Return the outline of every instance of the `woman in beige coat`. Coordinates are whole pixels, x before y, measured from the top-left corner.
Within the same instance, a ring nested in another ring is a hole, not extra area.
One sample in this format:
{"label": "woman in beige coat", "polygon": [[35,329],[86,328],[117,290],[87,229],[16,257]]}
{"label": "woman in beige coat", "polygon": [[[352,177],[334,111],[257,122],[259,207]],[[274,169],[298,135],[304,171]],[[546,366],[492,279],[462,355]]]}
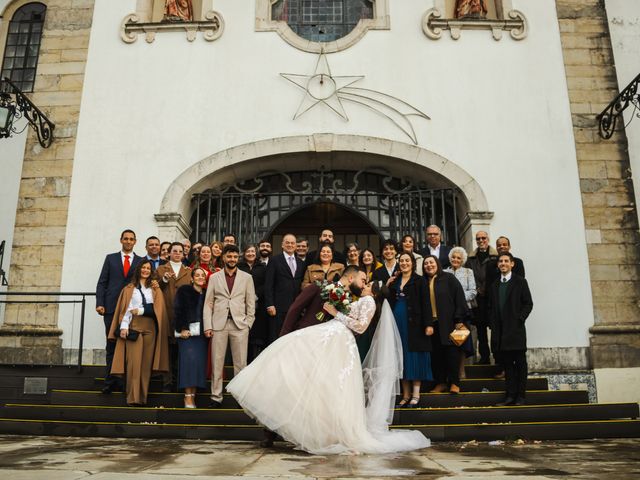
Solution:
{"label": "woman in beige coat", "polygon": [[333,263],[333,251],[330,244],[323,244],[318,253],[318,263],[309,265],[306,270],[302,284],[302,288],[304,288],[316,282],[316,281],[321,282],[325,281],[333,282],[336,277],[339,279],[344,271],[344,265],[341,263]]}
{"label": "woman in beige coat", "polygon": [[151,267],[150,260],[143,260],[136,269],[132,282],[123,289],[117,303],[108,339],[117,342],[111,371],[111,375],[126,376],[127,405],[137,406],[146,404],[150,378],[152,374],[168,372],[168,323],[163,296]]}

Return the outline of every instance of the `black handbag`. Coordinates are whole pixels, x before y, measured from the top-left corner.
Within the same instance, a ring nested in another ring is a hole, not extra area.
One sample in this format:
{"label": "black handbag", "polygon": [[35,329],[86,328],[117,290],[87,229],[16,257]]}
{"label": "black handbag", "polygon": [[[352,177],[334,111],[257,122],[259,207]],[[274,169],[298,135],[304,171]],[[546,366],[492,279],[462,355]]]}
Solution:
{"label": "black handbag", "polygon": [[[126,337],[126,340],[129,341],[136,341],[138,337],[140,332],[136,331],[137,330],[128,329],[128,333]],[[118,335],[119,339],[121,330],[119,330]]]}

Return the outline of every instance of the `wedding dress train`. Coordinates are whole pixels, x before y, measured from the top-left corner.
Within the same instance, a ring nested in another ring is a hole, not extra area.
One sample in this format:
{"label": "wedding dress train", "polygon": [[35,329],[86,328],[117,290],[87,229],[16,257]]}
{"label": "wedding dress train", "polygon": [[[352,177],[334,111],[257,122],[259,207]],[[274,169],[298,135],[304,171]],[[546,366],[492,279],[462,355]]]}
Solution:
{"label": "wedding dress train", "polygon": [[367,453],[384,453],[410,450],[428,447],[430,442],[421,432],[402,430],[389,431],[399,376],[402,371],[402,353],[400,340],[390,307],[385,300],[379,323],[369,352],[362,367],[352,330],[360,334],[366,330],[375,311],[375,301],[370,295],[352,303],[348,316],[338,313],[335,319],[285,335],[273,343],[231,381],[227,388],[246,412],[266,427],[301,449],[314,454]]}

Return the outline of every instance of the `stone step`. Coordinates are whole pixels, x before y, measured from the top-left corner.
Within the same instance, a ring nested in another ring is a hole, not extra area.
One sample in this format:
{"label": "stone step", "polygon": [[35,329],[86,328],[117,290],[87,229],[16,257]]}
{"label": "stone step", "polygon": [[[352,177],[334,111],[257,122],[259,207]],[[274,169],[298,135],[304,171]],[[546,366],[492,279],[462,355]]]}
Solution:
{"label": "stone step", "polygon": [[[454,407],[491,406],[503,400],[504,392],[462,392],[456,396],[448,393],[435,394],[425,393],[421,394],[420,405],[424,407]],[[118,392],[106,395],[94,390],[51,390],[49,403],[61,405],[90,405],[113,406],[125,406],[125,394]],[[532,390],[527,392],[527,402],[532,405],[547,404],[565,404],[588,403],[588,392],[579,390],[566,391]],[[148,406],[183,407],[183,393],[149,393],[148,398]],[[238,408],[237,402],[229,395],[225,393],[223,404],[225,408]],[[206,393],[198,393],[197,398],[197,404],[203,406],[208,405],[210,396]]]}
{"label": "stone step", "polygon": [[[109,437],[126,438],[179,438],[225,440],[260,440],[263,435],[262,428],[257,425],[252,426],[196,424],[178,424],[115,422],[90,422],[51,420],[10,419],[0,418],[0,434]],[[640,437],[640,420],[599,420],[589,421],[500,423],[449,425],[425,425],[397,426],[393,429],[402,428],[418,429],[433,441],[504,440],[524,439],[531,440],[583,439],[596,438],[623,438]]]}
{"label": "stone step", "polygon": [[[395,409],[393,425],[473,424],[487,423],[528,422],[583,421],[622,419],[637,419],[639,415],[637,403],[617,403],[611,404],[527,405],[523,406],[464,408],[427,408]],[[255,421],[238,408],[211,409],[207,408],[189,409],[179,408],[139,407],[120,407],[69,405],[8,404],[0,408],[0,418],[18,419],[107,422],[152,422],[166,424],[194,424],[255,425]]]}

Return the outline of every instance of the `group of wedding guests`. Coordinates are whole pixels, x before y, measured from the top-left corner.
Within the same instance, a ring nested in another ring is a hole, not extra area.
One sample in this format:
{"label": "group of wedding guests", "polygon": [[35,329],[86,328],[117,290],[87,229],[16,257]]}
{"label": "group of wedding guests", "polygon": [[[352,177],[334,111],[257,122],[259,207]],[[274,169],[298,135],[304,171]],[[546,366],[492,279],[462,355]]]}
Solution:
{"label": "group of wedding guests", "polygon": [[[349,242],[343,252],[335,251],[333,231],[326,229],[319,235],[319,249],[310,253],[308,240],[290,234],[283,236],[282,253],[272,256],[272,244],[267,240],[239,249],[234,235],[226,235],[222,241],[209,244],[184,242],[162,243],[155,237],[147,238],[145,258],[134,254],[135,232],[126,229],[121,236],[122,251],[107,256],[97,285],[97,312],[103,316],[107,335],[107,371],[104,394],[119,388],[123,376],[129,405],[145,405],[151,376],[161,374],[165,391],[184,390],[186,408],[195,408],[195,392],[206,387],[206,378],[211,377],[211,407],[221,407],[223,396],[223,368],[228,346],[231,350],[235,375],[279,337],[295,329],[320,323],[322,315],[315,315],[322,303],[311,304],[313,295],[305,295],[322,282],[337,282],[351,265],[366,274],[366,281],[386,286],[385,291],[402,341],[403,355],[402,393],[397,408],[418,406],[423,382],[431,382],[431,393],[459,393],[466,358],[476,355],[472,334],[459,346],[451,339],[451,332],[476,329],[480,363],[490,363],[490,353],[505,370],[507,387],[503,404],[524,404],[527,378],[525,321],[533,306],[522,261],[511,256],[509,239],[500,236],[494,250],[485,231],[476,232],[477,247],[470,255],[461,247],[450,248],[441,242],[441,229],[433,224],[426,229],[427,247],[420,252],[412,235],[405,235],[399,243],[386,239],[381,246],[379,259],[374,251]],[[361,359],[365,359],[376,328],[375,318],[368,329],[355,337]],[[350,286],[352,299],[357,299],[361,288]],[[492,330],[490,347],[487,330]]]}

